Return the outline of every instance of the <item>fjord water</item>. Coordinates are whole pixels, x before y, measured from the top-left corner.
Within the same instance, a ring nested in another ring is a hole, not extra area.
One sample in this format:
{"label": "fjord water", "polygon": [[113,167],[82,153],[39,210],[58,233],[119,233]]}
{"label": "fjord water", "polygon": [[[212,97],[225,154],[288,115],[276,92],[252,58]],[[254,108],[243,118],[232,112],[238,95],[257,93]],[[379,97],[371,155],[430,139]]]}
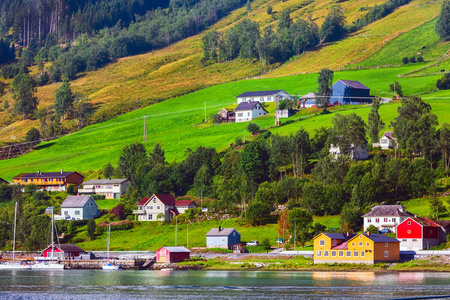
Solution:
{"label": "fjord water", "polygon": [[114,299],[228,299],[232,297],[240,299],[388,299],[438,295],[450,295],[450,273],[427,273],[417,272],[395,273],[351,272],[310,272],[236,271],[117,271],[87,270],[44,271],[32,270],[1,270],[0,275],[0,299]]}

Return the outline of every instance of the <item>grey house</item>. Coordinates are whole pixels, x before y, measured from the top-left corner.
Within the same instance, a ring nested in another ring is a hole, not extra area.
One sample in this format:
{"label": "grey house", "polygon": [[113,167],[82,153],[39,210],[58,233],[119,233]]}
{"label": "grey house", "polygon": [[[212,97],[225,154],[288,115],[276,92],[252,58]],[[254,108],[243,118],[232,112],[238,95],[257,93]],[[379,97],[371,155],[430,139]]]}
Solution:
{"label": "grey house", "polygon": [[91,196],[68,196],[65,200],[61,205],[61,215],[56,215],[55,218],[57,220],[78,220],[95,218],[99,216],[98,206]]}
{"label": "grey house", "polygon": [[236,95],[237,101],[237,103],[250,102],[256,102],[254,101],[263,102],[275,102],[278,96],[280,100],[287,99],[293,99],[293,96],[289,94],[283,90],[271,90],[269,91],[257,91],[245,92],[237,96]]}
{"label": "grey house", "polygon": [[89,194],[104,195],[106,199],[119,199],[122,195],[126,193],[127,188],[131,185],[131,180],[126,178],[122,179],[96,179],[87,181],[83,183],[81,187],[78,191],[81,194]]}
{"label": "grey house", "polygon": [[221,228],[219,225],[219,228],[212,228],[206,235],[207,244],[207,248],[222,248],[231,249],[233,244],[239,244],[241,236],[237,230],[233,228]]}

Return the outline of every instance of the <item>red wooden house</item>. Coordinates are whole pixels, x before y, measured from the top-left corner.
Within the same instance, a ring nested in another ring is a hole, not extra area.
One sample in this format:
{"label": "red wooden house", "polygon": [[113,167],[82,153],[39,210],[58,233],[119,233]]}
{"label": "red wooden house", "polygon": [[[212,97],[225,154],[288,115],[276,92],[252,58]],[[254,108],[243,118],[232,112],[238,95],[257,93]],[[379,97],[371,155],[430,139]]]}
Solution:
{"label": "red wooden house", "polygon": [[156,253],[156,259],[158,263],[173,262],[179,262],[190,258],[190,250],[184,247],[163,247],[159,249],[158,249]]}
{"label": "red wooden house", "polygon": [[86,253],[84,250],[77,246],[72,244],[63,244],[59,245],[54,245],[53,251],[52,249],[52,245],[49,245],[42,253],[42,257],[47,258],[53,257],[64,258],[72,258],[80,256],[80,254],[82,254]]}
{"label": "red wooden house", "polygon": [[431,220],[427,218],[422,218],[410,217],[397,226],[397,239],[400,240],[400,250],[426,250],[432,247],[437,246],[442,242],[446,240],[446,236],[449,231],[450,225],[450,221],[441,221]]}

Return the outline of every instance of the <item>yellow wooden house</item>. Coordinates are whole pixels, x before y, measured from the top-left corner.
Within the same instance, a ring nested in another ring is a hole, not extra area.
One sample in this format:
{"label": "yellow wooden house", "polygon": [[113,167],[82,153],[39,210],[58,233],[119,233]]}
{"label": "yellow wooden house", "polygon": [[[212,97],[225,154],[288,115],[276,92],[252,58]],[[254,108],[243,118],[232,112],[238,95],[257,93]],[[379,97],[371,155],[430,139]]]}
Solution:
{"label": "yellow wooden house", "polygon": [[322,233],[314,237],[314,256],[313,254],[314,263],[358,263],[371,264],[381,262],[395,262],[399,260],[400,254],[400,242],[396,239],[380,234],[372,234],[368,233],[354,234],[330,233]]}

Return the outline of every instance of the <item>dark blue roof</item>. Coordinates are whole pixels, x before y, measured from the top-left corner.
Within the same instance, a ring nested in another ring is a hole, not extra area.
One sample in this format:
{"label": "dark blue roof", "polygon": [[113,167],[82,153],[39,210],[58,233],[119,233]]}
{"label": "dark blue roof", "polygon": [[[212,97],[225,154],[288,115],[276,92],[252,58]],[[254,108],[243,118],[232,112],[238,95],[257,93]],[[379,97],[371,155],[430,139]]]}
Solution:
{"label": "dark blue roof", "polygon": [[397,239],[386,236],[382,234],[373,234],[367,235],[369,234],[363,234],[364,236],[368,238],[374,242],[399,242],[397,243],[401,242],[397,240]]}
{"label": "dark blue roof", "polygon": [[323,233],[323,234],[332,239],[342,239],[346,241],[357,235],[355,234],[350,234],[336,233]]}
{"label": "dark blue roof", "polygon": [[370,90],[370,88],[369,88],[363,84],[358,81],[342,80],[338,80],[342,82],[351,88],[357,89],[361,89]]}
{"label": "dark blue roof", "polygon": [[236,97],[236,98],[241,97],[253,97],[266,96],[270,96],[276,94],[280,92],[284,92],[284,90],[272,90],[268,91],[259,91],[245,92],[237,96]]}
{"label": "dark blue roof", "polygon": [[[236,111],[243,111],[252,110],[257,104],[261,104],[258,101],[255,101],[251,102],[243,102],[238,105],[235,110]],[[261,105],[261,108],[267,112],[267,110]]]}

